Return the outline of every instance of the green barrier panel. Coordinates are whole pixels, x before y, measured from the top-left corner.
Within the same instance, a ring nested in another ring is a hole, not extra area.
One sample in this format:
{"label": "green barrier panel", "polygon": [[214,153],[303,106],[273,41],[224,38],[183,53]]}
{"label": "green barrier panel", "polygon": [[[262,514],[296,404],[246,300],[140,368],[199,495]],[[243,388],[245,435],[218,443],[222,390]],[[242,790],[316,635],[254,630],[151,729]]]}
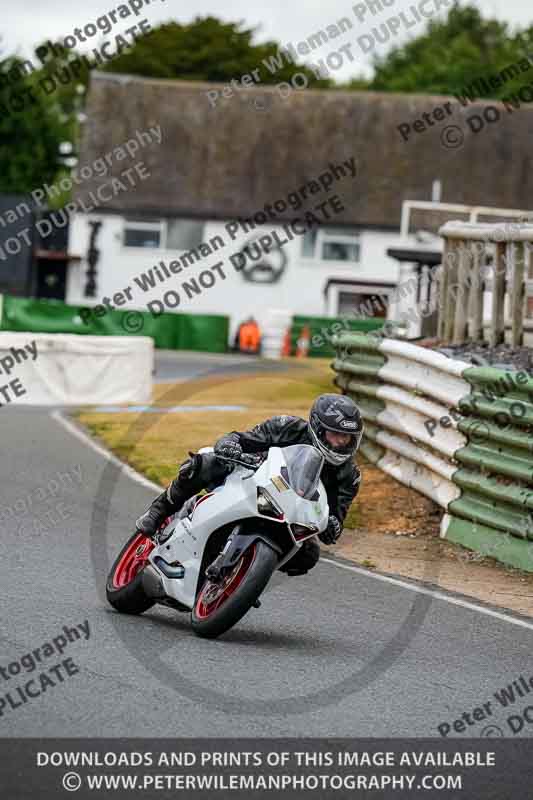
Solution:
{"label": "green barrier panel", "polygon": [[498,503],[502,502],[514,505],[521,509],[525,508],[533,510],[533,490],[518,485],[508,484],[502,484],[501,480],[484,476],[477,472],[461,468],[454,473],[453,482],[458,485],[461,489],[475,493],[481,493],[487,497],[492,499]]}
{"label": "green barrier panel", "polygon": [[478,469],[481,474],[489,472],[517,479],[529,483],[533,483],[533,464],[530,457],[522,451],[512,452],[510,448],[506,448],[505,452],[500,452],[487,446],[481,446],[473,444],[469,444],[455,452],[455,459],[463,463]]}
{"label": "green barrier panel", "polygon": [[516,536],[526,538],[531,526],[531,520],[527,509],[521,510],[517,507],[505,502],[491,500],[479,493],[463,491],[462,496],[449,504],[448,512],[454,515],[487,525],[493,528],[512,533]]}
{"label": "green barrier panel", "polygon": [[526,540],[518,538],[478,523],[473,523],[463,519],[452,517],[446,532],[446,540],[453,542],[512,566],[533,573],[533,544]]}
{"label": "green barrier panel", "polygon": [[466,399],[462,398],[464,408],[473,408],[474,412],[478,418],[486,418],[495,420],[497,424],[503,425],[508,424],[525,427],[533,425],[533,404],[518,394],[510,394],[505,398],[489,400],[479,393],[474,393],[466,397],[472,399],[468,407],[466,405]]}
{"label": "green barrier panel", "polygon": [[70,306],[57,300],[41,300],[3,296],[3,311],[0,329],[6,331],[29,331],[45,333],[60,333],[84,335],[147,336],[153,338],[156,349],[181,349],[221,353],[227,351],[229,327],[229,317],[222,315],[203,315],[164,313],[155,319],[149,312],[112,310],[101,316],[96,316],[91,308],[86,306]]}
{"label": "green barrier panel", "polygon": [[468,439],[474,443],[488,441],[504,445],[506,447],[500,449],[508,449],[521,448],[533,454],[533,432],[525,432],[504,424],[500,425],[473,417],[469,418],[460,420],[457,427]]}
{"label": "green barrier panel", "polygon": [[474,386],[483,386],[491,390],[496,394],[507,394],[513,391],[526,394],[530,392],[533,393],[533,378],[528,375],[524,370],[504,370],[500,368],[492,367],[469,367],[463,371],[463,377]]}
{"label": "green barrier panel", "polygon": [[[346,332],[332,338],[332,343],[338,355],[354,350],[358,358],[363,357],[365,352],[374,353],[379,353],[380,345],[383,341],[381,337],[377,335],[373,335],[369,333],[350,333]],[[380,356],[382,359],[386,357]]]}
{"label": "green barrier panel", "polygon": [[461,400],[463,406],[472,408],[473,413],[480,417],[495,418],[497,422],[507,420],[514,425],[521,427],[533,425],[533,380],[525,370],[512,371],[489,367],[471,367],[464,370],[463,376],[472,386],[472,393]]}
{"label": "green barrier panel", "polygon": [[326,317],[293,316],[291,334],[291,352],[296,352],[297,341],[306,325],[310,328],[311,342],[309,353],[310,357],[331,357],[336,354],[332,340],[334,336],[344,331],[357,332],[364,332],[376,330],[382,327],[385,320],[380,318],[355,320]]}
{"label": "green barrier panel", "polygon": [[336,359],[331,368],[338,373],[348,373],[362,377],[376,377],[379,370],[385,362],[383,358],[377,356],[374,358],[368,357],[363,359],[359,362]]}
{"label": "green barrier panel", "polygon": [[377,393],[380,387],[380,384],[374,382],[370,383],[364,383],[353,380],[345,380],[343,387],[351,394],[359,396],[363,395],[368,397],[377,398]]}
{"label": "green barrier panel", "polygon": [[[229,325],[229,318],[221,315],[184,315],[181,327],[182,337],[179,349],[193,350],[222,353],[227,351],[228,347]],[[167,317],[177,316],[168,313]]]}

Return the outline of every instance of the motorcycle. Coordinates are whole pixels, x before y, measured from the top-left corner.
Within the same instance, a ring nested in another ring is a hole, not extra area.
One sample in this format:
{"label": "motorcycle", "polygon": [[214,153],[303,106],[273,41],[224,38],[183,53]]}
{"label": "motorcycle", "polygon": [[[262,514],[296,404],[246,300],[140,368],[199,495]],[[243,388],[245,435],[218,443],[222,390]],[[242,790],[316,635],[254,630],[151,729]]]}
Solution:
{"label": "motorcycle", "polygon": [[[282,448],[272,446],[264,459],[243,454],[242,459],[222,459],[233,464],[233,469],[223,485],[207,493],[194,496],[174,515],[166,519],[153,539],[137,531],[127,542],[113,564],[106,585],[107,599],[116,610],[130,614],[141,614],[157,603],[191,614],[192,627],[197,636],[216,638],[234,626],[251,608],[260,606],[260,597],[274,572],[284,566],[308,540],[327,528],[329,511],[326,492],[320,479],[324,458],[312,445],[293,445]],[[199,453],[212,452],[212,448],[203,448]]]}

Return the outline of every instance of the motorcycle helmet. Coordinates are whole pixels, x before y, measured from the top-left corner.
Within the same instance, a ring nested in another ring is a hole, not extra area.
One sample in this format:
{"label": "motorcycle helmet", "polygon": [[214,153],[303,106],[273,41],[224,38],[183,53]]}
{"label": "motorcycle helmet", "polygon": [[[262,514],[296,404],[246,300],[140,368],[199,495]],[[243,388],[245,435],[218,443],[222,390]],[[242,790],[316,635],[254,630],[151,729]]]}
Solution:
{"label": "motorcycle helmet", "polygon": [[[363,433],[363,422],[359,411],[353,400],[346,395],[332,394],[325,394],[318,397],[311,408],[309,422],[309,430],[314,444],[328,462],[336,466],[341,465],[353,456],[360,446]],[[327,435],[328,431],[339,434],[349,434],[349,440],[341,445],[336,445],[329,441]]]}

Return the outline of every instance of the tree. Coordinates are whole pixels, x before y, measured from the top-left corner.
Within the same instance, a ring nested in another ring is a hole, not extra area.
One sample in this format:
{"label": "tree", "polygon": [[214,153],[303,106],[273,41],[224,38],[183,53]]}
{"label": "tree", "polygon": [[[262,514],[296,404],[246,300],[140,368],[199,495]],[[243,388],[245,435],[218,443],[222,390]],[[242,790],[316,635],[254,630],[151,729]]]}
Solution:
{"label": "tree", "polygon": [[17,57],[11,56],[0,61],[0,191],[8,193],[22,193],[29,192],[43,183],[53,181],[61,166],[59,151],[59,144],[68,133],[68,127],[43,96],[33,90],[34,86],[32,75],[28,73],[27,63]]}
{"label": "tree", "polygon": [[[197,17],[189,24],[182,25],[175,22],[165,24],[145,35],[127,52],[122,53],[107,63],[104,69],[108,71],[153,77],[186,80],[226,82],[257,69],[261,83],[271,84],[289,80],[295,72],[304,72],[308,78],[310,86],[319,87],[331,86],[331,80],[317,78],[311,69],[278,56],[279,45],[272,41],[260,44],[251,42],[256,30],[242,27],[243,23],[225,23],[212,16],[203,18]],[[271,72],[262,60],[274,59]]]}
{"label": "tree", "polygon": [[[374,76],[368,88],[379,91],[414,92],[437,94],[457,94],[478,79],[497,74],[508,66],[523,59],[528,51],[533,55],[533,28],[511,33],[507,24],[494,19],[483,19],[476,6],[459,6],[456,1],[445,20],[430,20],[426,32],[402,46],[392,48],[385,56],[373,58]],[[492,90],[488,89],[480,96],[499,98],[507,96],[524,83],[524,78],[519,76]]]}
{"label": "tree", "polygon": [[[0,192],[29,192],[45,183],[57,183],[63,174],[67,174],[75,161],[61,156],[60,145],[65,142],[72,144],[78,140],[78,124],[91,71],[85,62],[76,74],[72,63],[83,61],[76,51],[66,50],[58,43],[48,48],[43,44],[35,48],[35,58],[32,63],[12,54],[0,60]],[[306,73],[311,87],[330,86],[332,81],[317,78],[312,70],[279,55],[277,43],[271,41],[260,44],[252,43],[255,30],[242,27],[242,23],[225,23],[213,17],[197,18],[187,26],[172,22],[155,29],[103,66],[106,70],[153,77],[226,82],[257,69],[260,82],[267,83],[287,82],[296,71]],[[57,199],[55,204],[66,202],[67,194]],[[24,97],[24,102],[16,101],[19,96]],[[43,56],[41,60],[36,56],[39,51]],[[264,63],[265,59],[271,66],[271,70]]]}
{"label": "tree", "polygon": [[[47,53],[39,67],[37,56],[33,62],[14,55],[7,56],[0,61],[0,191],[8,193],[27,193],[45,183],[57,183],[63,175],[68,175],[74,162],[75,146],[78,136],[79,119],[89,78],[89,68],[83,60],[79,61],[80,69],[76,72],[71,65],[81,57],[74,51],[68,51],[56,44]],[[63,192],[52,204],[59,206],[68,200],[68,193]],[[61,145],[69,143],[72,153],[71,157],[61,154]]]}

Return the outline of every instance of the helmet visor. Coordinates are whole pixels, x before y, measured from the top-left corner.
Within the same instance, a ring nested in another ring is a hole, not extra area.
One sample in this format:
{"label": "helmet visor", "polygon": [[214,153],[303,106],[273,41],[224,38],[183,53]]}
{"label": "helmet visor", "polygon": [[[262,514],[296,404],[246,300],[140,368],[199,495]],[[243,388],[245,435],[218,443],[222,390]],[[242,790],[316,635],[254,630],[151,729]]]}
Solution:
{"label": "helmet visor", "polygon": [[362,430],[355,433],[342,432],[326,429],[323,430],[323,439],[324,443],[331,452],[348,455],[356,452],[360,444],[362,436]]}

